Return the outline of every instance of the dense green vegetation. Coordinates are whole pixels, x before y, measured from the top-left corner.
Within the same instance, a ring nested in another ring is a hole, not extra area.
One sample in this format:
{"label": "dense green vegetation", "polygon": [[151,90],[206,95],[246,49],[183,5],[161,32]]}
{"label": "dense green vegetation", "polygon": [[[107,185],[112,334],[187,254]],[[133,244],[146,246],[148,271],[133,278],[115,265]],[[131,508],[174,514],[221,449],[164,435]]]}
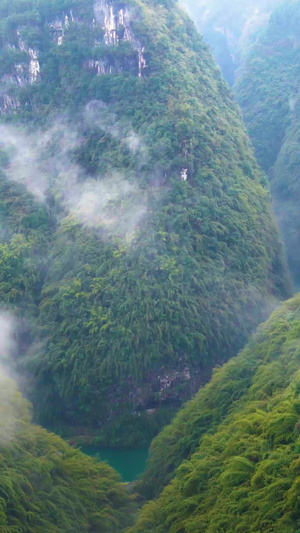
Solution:
{"label": "dense green vegetation", "polygon": [[284,0],[271,1],[267,0],[238,2],[223,2],[205,1],[199,3],[187,0],[186,4],[205,40],[210,46],[226,80],[233,86],[233,90],[242,110],[245,123],[254,146],[258,161],[269,177],[275,212],[287,250],[289,265],[297,285],[299,284],[299,219],[298,215],[299,189],[297,185],[299,174],[298,140],[299,136],[299,106],[298,97],[299,75],[299,21],[300,5],[298,1]]}
{"label": "dense green vegetation", "polygon": [[45,255],[51,231],[51,220],[47,209],[34,200],[31,195],[27,193],[22,185],[10,182],[2,171],[0,175],[0,212],[1,230],[0,255],[0,298],[2,306],[17,307],[22,317],[28,320],[38,312],[37,308],[45,271]]}
{"label": "dense green vegetation", "polygon": [[133,509],[130,496],[121,482],[116,472],[105,463],[99,463],[67,445],[63,440],[39,427],[31,424],[27,404],[18,392],[15,383],[1,375],[0,381],[0,530],[4,533],[68,533],[85,532],[105,533],[122,531],[131,521]]}
{"label": "dense green vegetation", "polygon": [[[242,348],[254,329],[278,302],[291,294],[290,281],[272,211],[267,181],[256,162],[233,97],[191,21],[172,0],[130,0],[126,3],[73,0],[13,0],[0,3],[0,224],[0,297],[2,309],[0,360],[10,352],[3,333],[12,320],[16,331],[9,363],[22,375],[21,386],[33,403],[34,419],[77,443],[134,447],[148,442],[208,377],[215,365],[212,378],[153,441],[148,466],[136,488],[148,501],[134,520],[133,497],[110,466],[93,460],[30,421],[29,406],[13,382],[0,374],[0,530],[6,533],[106,532],[163,533],[295,533],[300,530],[299,508],[300,394],[299,368],[300,296],[288,301],[261,327],[239,356],[220,366]],[[273,191],[289,200],[291,191],[297,199],[297,118],[298,0],[277,11],[248,54],[236,86],[253,139],[257,138],[259,159],[271,177]],[[237,14],[233,24],[233,42],[219,40],[225,63],[244,31],[253,3],[246,10],[233,1],[230,6]],[[216,19],[228,21],[229,11],[223,14],[212,4],[207,28],[216,38]],[[233,78],[237,64],[227,64]],[[246,82],[248,72],[254,73],[250,84]],[[286,184],[281,178],[291,168]],[[273,108],[264,115],[263,105]],[[297,233],[296,221],[290,232]]]}
{"label": "dense green vegetation", "polygon": [[266,29],[262,33],[256,43],[248,52],[247,58],[236,84],[235,91],[243,112],[245,122],[254,145],[257,157],[264,170],[269,174],[273,199],[276,213],[287,249],[290,266],[298,284],[299,276],[299,233],[300,225],[297,206],[299,199],[299,163],[298,148],[299,126],[299,105],[298,92],[299,82],[300,2],[285,2],[279,9],[275,10]]}
{"label": "dense green vegetation", "polygon": [[[267,315],[274,302],[290,294],[289,280],[271,210],[267,184],[256,163],[231,94],[189,18],[171,1],[164,5],[149,1],[129,1],[131,40],[124,40],[125,29],[118,25],[119,45],[104,46],[104,29],[95,23],[91,3],[18,1],[0,4],[3,75],[16,75],[15,53],[21,50],[26,55],[18,58],[23,66],[24,86],[6,84],[7,94],[19,104],[3,109],[3,121],[27,125],[31,135],[43,140],[38,165],[48,182],[45,199],[26,231],[28,220],[21,222],[9,248],[18,257],[9,257],[5,240],[2,254],[11,272],[3,281],[4,300],[17,314],[32,301],[34,317],[26,341],[30,345],[26,357],[19,360],[19,368],[31,375],[30,392],[37,420],[56,429],[80,434],[87,431],[109,443],[133,445],[151,437],[183,400],[191,396],[214,365],[237,353],[257,324]],[[26,85],[29,47],[34,48],[40,67],[38,79]],[[11,206],[13,220],[19,220],[19,206],[13,203],[9,192],[2,190],[0,200]],[[53,20],[63,21],[68,16],[60,44],[53,32]],[[42,269],[35,260],[34,250],[40,238],[45,251],[38,252]],[[6,162],[6,172],[9,176],[14,154],[5,146],[10,162]],[[97,75],[95,60],[105,63],[105,71]],[[20,287],[18,276],[23,268],[26,287]],[[138,57],[141,50],[147,66],[140,67]],[[125,5],[113,2],[117,14]],[[15,290],[23,298],[11,300]],[[43,232],[46,215],[50,221]]]}
{"label": "dense green vegetation", "polygon": [[299,49],[297,45],[299,37],[300,2],[287,2],[273,13],[266,29],[262,32],[258,41],[248,53],[247,61],[239,77],[236,88],[238,99],[241,104],[245,121],[256,148],[256,154],[259,162],[265,170],[269,170],[275,163],[289,125],[296,112],[297,104]]}
{"label": "dense green vegetation", "polygon": [[210,383],[200,390],[194,399],[184,407],[174,420],[152,444],[152,457],[146,479],[150,480],[154,489],[168,482],[171,475],[176,475],[158,499],[147,504],[141,512],[136,525],[131,531],[145,533],[154,531],[158,533],[235,532],[294,533],[299,530],[299,454],[300,376],[299,371],[300,295],[284,303],[259,330],[247,346],[238,356],[216,371]]}

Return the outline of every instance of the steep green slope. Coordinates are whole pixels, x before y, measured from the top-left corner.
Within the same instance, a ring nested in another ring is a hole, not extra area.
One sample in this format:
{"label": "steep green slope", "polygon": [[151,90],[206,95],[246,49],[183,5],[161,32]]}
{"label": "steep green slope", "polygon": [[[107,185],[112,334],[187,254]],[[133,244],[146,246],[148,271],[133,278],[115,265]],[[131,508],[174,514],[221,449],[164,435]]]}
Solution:
{"label": "steep green slope", "polygon": [[3,121],[26,124],[30,131],[9,130],[11,137],[32,149],[34,137],[39,148],[36,165],[43,180],[28,184],[17,166],[16,157],[3,136],[4,148],[11,154],[7,174],[16,177],[41,199],[56,219],[46,260],[47,270],[40,297],[39,314],[30,334],[35,341],[21,366],[34,377],[32,397],[39,421],[53,427],[72,426],[73,431],[93,433],[116,444],[133,444],[152,435],[161,423],[159,407],[175,408],[193,393],[215,364],[235,354],[277,299],[286,297],[290,290],[285,264],[271,210],[267,185],[254,159],[237,108],[208,51],[187,16],[174,4],[130,0],[129,4],[97,2],[94,7],[88,2],[14,2],[2,3],[2,111]]}
{"label": "steep green slope", "polygon": [[0,274],[0,298],[2,306],[17,306],[21,311],[23,316],[29,320],[32,316],[37,314],[37,308],[45,271],[44,260],[53,225],[47,207],[35,201],[22,185],[10,181],[5,174],[5,167],[9,163],[3,160],[3,166],[0,165]]}
{"label": "steep green slope", "polygon": [[268,175],[271,183],[271,193],[277,218],[288,253],[289,264],[297,285],[299,284],[299,218],[297,212],[299,197],[299,191],[297,186],[299,174],[298,150],[299,110],[298,94],[299,76],[298,70],[299,60],[299,2],[288,0],[248,2],[213,2],[205,0],[198,2],[185,2],[186,7],[193,17],[199,30],[203,33],[206,42],[209,43],[225,78],[232,86],[239,104],[259,162]]}
{"label": "steep green slope", "polygon": [[[151,465],[153,486],[161,483],[162,456],[169,464],[170,471],[172,464],[180,464],[173,481],[167,486],[158,499],[146,505],[142,511],[132,532],[180,533],[205,532],[253,532],[294,533],[299,530],[299,457],[300,447],[299,426],[300,404],[299,338],[300,332],[300,295],[288,301],[261,327],[248,345],[238,356],[216,372],[211,382],[199,391],[195,399],[184,407],[175,420],[153,443]],[[164,483],[168,480],[166,469]]]}
{"label": "steep green slope", "polygon": [[48,433],[43,429],[30,423],[27,403],[23,400],[14,383],[0,374],[0,530],[4,533],[33,532],[45,533],[120,532],[131,522],[132,506],[129,494],[121,483],[116,472],[104,463],[97,463],[77,450],[73,449],[58,437]]}
{"label": "steep green slope", "polygon": [[265,170],[269,170],[274,164],[285,136],[286,131],[294,115],[297,100],[299,49],[298,45],[299,37],[299,2],[287,2],[279,9],[275,10],[266,29],[261,35],[259,40],[249,53],[248,59],[238,81],[236,89],[237,95],[242,107],[245,121],[256,148],[256,152],[259,162]]}
{"label": "steep green slope", "polygon": [[298,144],[299,128],[299,106],[298,91],[299,83],[300,3],[287,1],[280,9],[274,11],[267,27],[249,53],[236,84],[235,91],[243,112],[245,122],[254,145],[257,157],[264,170],[270,175],[271,191],[276,213],[287,249],[290,265],[297,283],[299,278],[299,235],[300,223],[297,209],[300,191],[298,186],[299,168]]}

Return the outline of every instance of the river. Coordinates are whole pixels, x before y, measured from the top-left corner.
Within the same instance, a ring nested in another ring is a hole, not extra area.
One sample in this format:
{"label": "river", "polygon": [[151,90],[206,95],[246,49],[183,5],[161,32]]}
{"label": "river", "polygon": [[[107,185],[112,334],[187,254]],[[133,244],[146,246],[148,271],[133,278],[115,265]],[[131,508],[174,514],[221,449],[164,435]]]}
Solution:
{"label": "river", "polygon": [[101,447],[101,448],[89,446],[87,447],[82,447],[80,451],[90,456],[97,457],[100,461],[105,461],[116,470],[119,472],[125,482],[131,482],[138,478],[139,475],[144,471],[148,455],[148,448],[128,449],[114,449]]}

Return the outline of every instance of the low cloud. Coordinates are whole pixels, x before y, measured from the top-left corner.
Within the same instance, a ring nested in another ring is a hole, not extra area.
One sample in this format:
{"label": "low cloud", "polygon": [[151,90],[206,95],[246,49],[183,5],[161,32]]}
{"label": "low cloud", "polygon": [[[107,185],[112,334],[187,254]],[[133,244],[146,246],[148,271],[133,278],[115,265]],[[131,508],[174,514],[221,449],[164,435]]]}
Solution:
{"label": "low cloud", "polygon": [[38,200],[42,202],[46,200],[46,193],[55,180],[55,177],[65,171],[66,175],[72,168],[72,164],[70,160],[70,152],[76,148],[79,144],[77,132],[71,131],[63,121],[55,121],[49,129],[35,132],[28,132],[25,128],[2,125],[0,127],[0,148],[8,154],[9,163],[5,169],[7,177],[11,180],[24,185],[28,191]]}
{"label": "low cloud", "polygon": [[149,159],[147,146],[142,137],[135,132],[129,122],[125,120],[122,121],[118,121],[116,115],[110,111],[106,104],[98,100],[93,100],[86,105],[84,112],[84,121],[86,125],[100,130],[108,134],[115,139],[122,143],[137,157],[139,165],[147,163],[148,159]]}
{"label": "low cloud", "polygon": [[[132,234],[146,214],[147,206],[144,192],[122,173],[113,169],[105,174],[94,177],[88,175],[74,159],[74,153],[84,142],[78,130],[72,129],[66,118],[53,122],[48,129],[29,133],[24,129],[4,125],[0,125],[0,147],[7,153],[9,162],[5,170],[7,176],[10,180],[23,184],[38,201],[45,202],[50,193],[62,210],[61,216],[71,216],[85,226],[106,228],[108,236],[113,233],[127,238]],[[130,124],[121,124],[102,102],[94,101],[86,106],[82,119],[82,127],[103,131],[127,147],[136,160],[137,172],[140,165],[144,164],[148,156],[147,149],[142,139],[133,130]]]}
{"label": "low cloud", "polygon": [[121,173],[113,173],[100,181],[90,179],[76,185],[65,198],[66,205],[71,216],[76,219],[81,223],[89,227],[107,228],[109,234],[110,233],[129,238],[137,227],[147,212],[147,206],[142,194],[135,185],[125,180]]}
{"label": "low cloud", "polygon": [[5,312],[0,312],[0,446],[7,445],[14,436],[20,416],[20,407],[19,396],[16,382],[9,377],[10,361],[16,348],[14,337],[15,320],[11,315]]}
{"label": "low cloud", "polygon": [[15,343],[13,334],[15,323],[14,317],[8,313],[4,312],[0,312],[0,364],[7,364],[12,353],[15,348]]}

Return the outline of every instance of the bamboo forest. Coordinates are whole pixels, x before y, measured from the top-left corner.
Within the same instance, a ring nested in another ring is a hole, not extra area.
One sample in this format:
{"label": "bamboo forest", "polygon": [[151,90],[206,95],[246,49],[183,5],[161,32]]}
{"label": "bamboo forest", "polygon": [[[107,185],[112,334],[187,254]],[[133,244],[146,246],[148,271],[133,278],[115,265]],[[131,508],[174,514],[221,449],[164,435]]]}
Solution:
{"label": "bamboo forest", "polygon": [[300,293],[300,0],[4,0],[0,0],[0,533],[300,533]]}

